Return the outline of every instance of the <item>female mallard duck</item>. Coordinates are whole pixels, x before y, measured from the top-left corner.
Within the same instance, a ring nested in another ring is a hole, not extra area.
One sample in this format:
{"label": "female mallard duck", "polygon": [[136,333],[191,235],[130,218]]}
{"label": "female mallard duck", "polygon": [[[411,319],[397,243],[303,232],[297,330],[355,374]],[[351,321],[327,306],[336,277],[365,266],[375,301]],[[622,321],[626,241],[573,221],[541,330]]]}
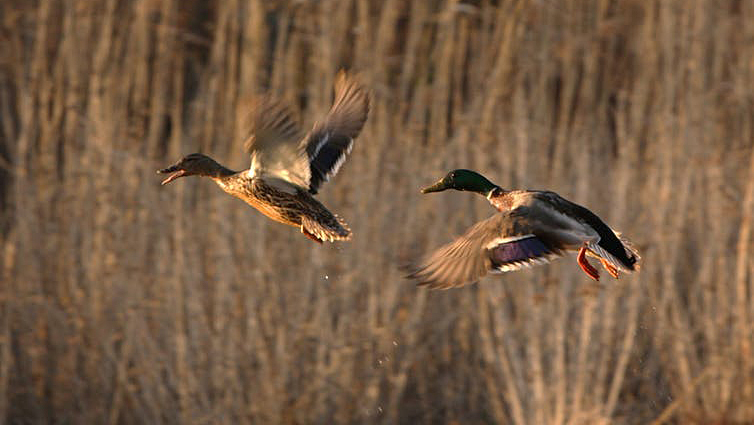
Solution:
{"label": "female mallard duck", "polygon": [[250,169],[239,172],[228,169],[207,156],[197,153],[190,154],[172,166],[158,171],[158,173],[173,173],[161,183],[166,184],[178,178],[193,175],[210,177],[226,192],[243,200],[273,220],[298,227],[305,236],[317,242],[350,239],[351,233],[345,223],[313,197],[321,185],[335,175],[352,149],[354,139],[360,132],[367,118],[369,107],[369,97],[366,89],[341,71],[335,81],[335,100],[327,116],[313,127],[303,138],[288,109],[272,98],[264,97],[257,100],[249,116],[250,135],[244,144],[245,150],[252,156]]}
{"label": "female mallard duck", "polygon": [[449,189],[475,192],[485,196],[499,213],[475,225],[453,242],[440,248],[424,259],[420,265],[412,270],[409,278],[417,279],[420,285],[443,289],[462,286],[476,281],[488,273],[512,271],[534,264],[543,264],[556,257],[563,256],[566,251],[578,251],[578,264],[589,277],[599,281],[599,273],[587,260],[585,256],[589,255],[599,259],[605,268],[613,277],[618,278],[618,271],[631,272],[638,268],[638,253],[596,215],[587,209],[569,201],[550,191],[507,191],[494,184],[476,172],[459,169],[451,172],[434,185],[422,189],[422,193],[440,192]]}

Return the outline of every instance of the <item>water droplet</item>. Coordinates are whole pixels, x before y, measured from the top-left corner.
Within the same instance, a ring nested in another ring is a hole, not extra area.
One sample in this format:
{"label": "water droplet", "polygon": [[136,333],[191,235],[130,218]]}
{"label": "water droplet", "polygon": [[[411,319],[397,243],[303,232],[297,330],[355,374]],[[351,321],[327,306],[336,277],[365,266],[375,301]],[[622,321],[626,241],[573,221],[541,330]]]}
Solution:
{"label": "water droplet", "polygon": [[398,345],[397,341],[394,341],[392,342],[394,346],[398,346]]}
{"label": "water droplet", "polygon": [[329,278],[329,276],[327,275],[325,275],[325,279],[328,280]]}

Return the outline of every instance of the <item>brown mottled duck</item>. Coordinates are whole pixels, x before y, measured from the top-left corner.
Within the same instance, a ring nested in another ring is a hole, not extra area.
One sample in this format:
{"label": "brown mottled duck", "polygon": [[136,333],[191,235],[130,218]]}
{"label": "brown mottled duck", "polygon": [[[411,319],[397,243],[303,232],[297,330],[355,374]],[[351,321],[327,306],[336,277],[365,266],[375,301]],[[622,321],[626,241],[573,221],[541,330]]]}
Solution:
{"label": "brown mottled duck", "polygon": [[257,98],[249,116],[250,134],[243,145],[251,157],[250,169],[239,172],[228,169],[206,155],[195,153],[186,156],[172,166],[158,171],[158,173],[173,173],[161,183],[167,184],[179,178],[194,175],[210,177],[226,192],[243,200],[273,220],[297,227],[307,237],[317,242],[351,239],[351,232],[345,222],[331,212],[314,197],[321,185],[337,173],[353,146],[354,141],[363,127],[369,111],[369,96],[366,89],[342,71],[335,79],[335,100],[328,114],[303,136],[288,109],[280,102],[268,96]]}
{"label": "brown mottled duck", "polygon": [[409,277],[430,288],[443,289],[462,286],[476,281],[488,273],[498,273],[516,270],[538,264],[543,264],[570,251],[578,251],[577,261],[584,272],[592,279],[599,280],[599,272],[588,262],[586,255],[598,258],[604,267],[614,278],[618,278],[620,272],[631,272],[637,269],[640,258],[636,250],[624,239],[587,208],[569,201],[551,191],[504,190],[474,171],[459,169],[450,172],[444,178],[433,185],[422,189],[422,193],[440,192],[449,189],[474,192],[485,196],[498,213],[472,227],[463,235],[423,259],[420,264],[411,268]]}

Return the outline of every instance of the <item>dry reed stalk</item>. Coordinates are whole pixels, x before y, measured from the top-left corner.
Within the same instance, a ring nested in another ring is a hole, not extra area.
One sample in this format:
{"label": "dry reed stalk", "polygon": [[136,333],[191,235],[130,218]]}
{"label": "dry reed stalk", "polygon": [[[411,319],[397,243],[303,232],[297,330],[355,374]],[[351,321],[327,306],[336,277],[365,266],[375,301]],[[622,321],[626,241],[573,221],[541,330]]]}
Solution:
{"label": "dry reed stalk", "polygon": [[[749,168],[749,176],[741,207],[741,214],[742,218],[738,234],[738,242],[736,250],[735,288],[737,302],[735,315],[738,331],[737,335],[741,373],[744,378],[741,383],[740,392],[742,400],[754,400],[754,384],[751,379],[745,378],[754,376],[754,366],[752,360],[752,342],[754,335],[752,331],[751,300],[754,296],[752,281],[754,281],[750,269],[747,273],[747,263],[751,262],[750,248],[752,236],[752,215],[754,215],[754,150],[752,150]],[[754,414],[750,405],[749,408],[743,408],[741,413],[744,418]],[[754,134],[750,123],[749,125],[750,135]]]}

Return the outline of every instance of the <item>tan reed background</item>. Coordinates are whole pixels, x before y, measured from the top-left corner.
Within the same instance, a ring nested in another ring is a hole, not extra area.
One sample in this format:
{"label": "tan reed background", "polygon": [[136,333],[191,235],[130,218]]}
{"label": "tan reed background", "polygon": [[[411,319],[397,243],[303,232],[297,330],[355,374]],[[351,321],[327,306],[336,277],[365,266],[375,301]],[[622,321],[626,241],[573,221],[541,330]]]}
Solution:
{"label": "tan reed background", "polygon": [[[82,0],[4,0],[0,8],[0,421],[7,423],[219,423],[507,423],[524,424],[753,423],[754,414],[754,3],[747,1],[687,0],[316,1]],[[191,152],[200,151],[239,171],[249,165],[238,133],[236,105],[243,96],[269,89],[292,103],[307,126],[330,106],[333,78],[340,67],[356,71],[373,92],[372,112],[347,164],[321,192],[323,202],[348,221],[355,234],[352,242],[319,246],[219,191],[210,181],[192,177],[161,188],[156,170]],[[570,257],[548,266],[484,279],[481,284],[444,292],[428,292],[403,279],[397,266],[448,240],[493,211],[483,199],[462,192],[420,196],[418,188],[459,167],[475,169],[508,188],[548,188],[589,207],[638,244],[644,259],[642,271],[616,282],[605,275],[601,286],[592,285]]]}

